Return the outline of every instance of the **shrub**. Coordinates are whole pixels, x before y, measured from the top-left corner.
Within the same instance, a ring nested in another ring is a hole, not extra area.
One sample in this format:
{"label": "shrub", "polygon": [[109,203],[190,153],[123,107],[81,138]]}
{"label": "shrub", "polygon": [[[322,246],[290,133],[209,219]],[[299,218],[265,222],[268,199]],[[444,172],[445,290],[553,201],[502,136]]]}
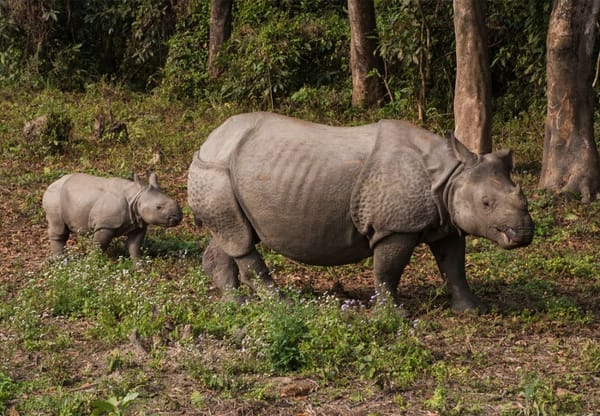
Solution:
{"label": "shrub", "polygon": [[[319,15],[308,13],[293,13],[277,8],[263,6],[265,11],[262,16],[250,6],[254,7],[254,2],[240,2],[233,35],[218,58],[227,65],[227,69],[215,83],[214,96],[220,100],[248,102],[271,108],[281,103],[297,91],[304,87],[337,86],[347,86],[348,70],[349,28],[345,17],[334,11],[324,11]],[[269,16],[269,20],[260,21],[265,15]]]}
{"label": "shrub", "polygon": [[168,94],[178,98],[206,98],[208,83],[208,76],[206,67],[208,59],[209,25],[210,15],[210,2],[203,1],[201,2],[194,2],[182,12],[176,26],[175,32],[168,41],[168,53],[163,70],[163,77],[160,88]]}
{"label": "shrub", "polygon": [[48,114],[37,118],[27,123],[23,130],[24,138],[34,154],[40,155],[55,154],[62,153],[67,147],[71,140],[71,134],[73,123],[71,119],[66,113],[57,111],[52,111]]}

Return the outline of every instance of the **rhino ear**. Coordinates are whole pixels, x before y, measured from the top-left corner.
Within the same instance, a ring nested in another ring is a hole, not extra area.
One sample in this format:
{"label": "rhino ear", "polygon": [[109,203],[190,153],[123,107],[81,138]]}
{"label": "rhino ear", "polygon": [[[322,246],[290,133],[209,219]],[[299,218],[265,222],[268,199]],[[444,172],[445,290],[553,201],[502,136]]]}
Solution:
{"label": "rhino ear", "polygon": [[134,182],[142,187],[146,187],[148,184],[145,180],[136,173],[133,173],[132,175],[132,179]]}
{"label": "rhino ear", "polygon": [[462,162],[466,164],[471,164],[477,161],[477,156],[472,152],[463,144],[456,138],[453,131],[448,131],[447,136],[451,147],[456,158]]}
{"label": "rhino ear", "polygon": [[154,172],[150,172],[148,175],[148,179],[150,186],[157,188],[160,188],[158,181],[157,176]]}
{"label": "rhino ear", "polygon": [[495,153],[500,159],[505,167],[510,173],[513,169],[513,165],[512,150],[508,149],[503,149],[496,152]]}

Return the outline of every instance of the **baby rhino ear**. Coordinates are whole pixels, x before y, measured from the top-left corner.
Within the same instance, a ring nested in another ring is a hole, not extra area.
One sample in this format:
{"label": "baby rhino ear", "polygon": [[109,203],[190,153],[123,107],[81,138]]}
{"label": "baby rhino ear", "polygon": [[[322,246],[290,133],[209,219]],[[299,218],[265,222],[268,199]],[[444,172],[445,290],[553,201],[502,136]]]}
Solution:
{"label": "baby rhino ear", "polygon": [[148,175],[148,179],[149,183],[152,187],[159,188],[160,188],[158,181],[157,175],[153,172],[150,172]]}
{"label": "baby rhino ear", "polygon": [[508,149],[503,149],[496,152],[495,151],[496,156],[498,156],[507,170],[510,172],[513,170],[513,165],[512,150]]}
{"label": "baby rhino ear", "polygon": [[136,183],[140,185],[141,187],[145,187],[149,184],[147,182],[136,173],[133,173],[132,176],[132,180]]}

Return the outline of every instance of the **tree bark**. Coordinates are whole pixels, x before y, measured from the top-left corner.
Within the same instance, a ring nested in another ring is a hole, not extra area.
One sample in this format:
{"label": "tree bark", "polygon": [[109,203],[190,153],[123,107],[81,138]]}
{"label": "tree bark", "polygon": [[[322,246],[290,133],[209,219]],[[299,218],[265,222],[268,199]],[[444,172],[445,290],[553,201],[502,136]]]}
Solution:
{"label": "tree bark", "polygon": [[224,70],[216,65],[216,57],[223,44],[228,40],[231,35],[232,17],[232,0],[211,0],[211,8],[209,28],[209,45],[208,68],[209,77],[217,78]]}
{"label": "tree bark", "polygon": [[[384,96],[384,86],[381,78],[378,74],[383,74],[383,60],[376,52],[378,44],[378,38],[375,15],[374,0],[348,0],[348,11],[351,35],[350,62],[353,88],[352,95],[352,105],[357,106],[370,106],[382,104]],[[375,69],[377,74],[372,73]]]}
{"label": "tree bark", "polygon": [[491,73],[488,54],[488,44],[487,35],[482,7],[483,0],[453,0],[456,49],[456,77],[454,103],[455,129],[455,136],[473,152],[480,154],[492,151],[491,128]]}
{"label": "tree bark", "polygon": [[596,24],[600,8],[600,0],[555,0],[551,14],[547,39],[547,112],[542,169],[539,187],[560,193],[579,194],[585,203],[597,198],[600,191],[600,162],[597,148],[594,140],[593,115],[594,92],[592,88],[593,76],[593,51],[597,33]]}

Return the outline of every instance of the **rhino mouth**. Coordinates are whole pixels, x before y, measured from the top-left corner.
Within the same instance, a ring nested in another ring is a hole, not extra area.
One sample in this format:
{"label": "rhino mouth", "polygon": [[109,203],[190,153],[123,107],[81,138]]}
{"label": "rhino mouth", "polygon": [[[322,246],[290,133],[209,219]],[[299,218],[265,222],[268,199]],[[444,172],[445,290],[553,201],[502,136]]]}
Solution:
{"label": "rhino mouth", "polygon": [[167,221],[167,226],[169,227],[173,227],[178,225],[182,220],[182,215],[177,215],[175,216],[170,216]]}
{"label": "rhino mouth", "polygon": [[523,246],[527,245],[531,242],[532,238],[532,228],[515,228],[508,226],[503,226],[501,227],[494,227],[496,233],[498,237],[496,240],[499,244],[501,246],[505,248],[514,248]]}

